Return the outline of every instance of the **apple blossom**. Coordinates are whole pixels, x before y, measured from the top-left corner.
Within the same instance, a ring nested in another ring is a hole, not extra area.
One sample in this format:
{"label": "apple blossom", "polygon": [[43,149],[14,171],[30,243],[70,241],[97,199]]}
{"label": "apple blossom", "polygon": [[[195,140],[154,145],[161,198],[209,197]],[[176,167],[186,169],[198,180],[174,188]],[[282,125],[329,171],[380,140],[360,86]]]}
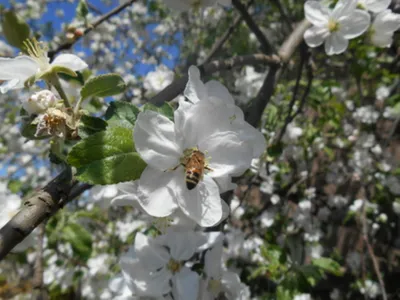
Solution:
{"label": "apple blossom", "polygon": [[308,46],[313,47],[317,47],[324,43],[326,53],[330,55],[343,53],[348,47],[349,40],[357,37],[364,33],[370,24],[370,16],[368,12],[356,8],[357,4],[357,0],[339,0],[333,10],[329,9],[328,7],[317,1],[308,1],[304,4],[305,16],[308,21],[312,23],[313,26],[304,33],[304,39]]}
{"label": "apple blossom", "polygon": [[386,9],[381,12],[375,16],[370,30],[370,40],[373,45],[380,47],[390,47],[393,42],[393,38],[394,32],[400,29],[400,14],[393,13],[390,9]]}
{"label": "apple blossom", "polygon": [[19,89],[24,87],[25,82],[33,76],[38,79],[54,71],[71,74],[75,74],[75,71],[79,71],[85,69],[88,65],[81,59],[77,56],[72,54],[62,54],[56,57],[51,64],[47,52],[43,45],[34,40],[25,42],[27,53],[28,51],[29,56],[25,55],[18,56],[14,58],[6,58],[0,57],[0,80],[6,81],[0,86],[0,92],[5,94],[8,90],[15,89]]}
{"label": "apple blossom", "polygon": [[[212,226],[218,223],[223,215],[223,206],[219,194],[230,187],[230,176],[240,175],[250,166],[252,157],[261,154],[265,146],[263,135],[244,121],[243,112],[234,105],[232,98],[224,86],[214,81],[205,86],[199,79],[199,76],[192,76],[194,71],[198,73],[196,68],[191,67],[189,71],[190,77],[184,94],[192,103],[181,101],[179,109],[175,111],[175,123],[163,116],[153,111],[144,111],[139,114],[134,129],[134,137],[136,150],[148,165],[140,177],[139,186],[142,195],[136,196],[144,210],[152,216],[164,217],[169,215],[179,208],[189,217],[196,221],[201,226]],[[200,174],[199,183],[191,190],[186,186],[184,165],[195,151],[200,151],[205,157],[205,172]],[[208,97],[203,93],[200,98],[196,97],[207,89]]]}
{"label": "apple blossom", "polygon": [[131,246],[128,252],[121,257],[120,262],[123,275],[129,288],[135,295],[149,297],[160,297],[171,292],[173,293],[175,299],[196,300],[199,286],[199,275],[185,266],[185,261],[189,260],[197,250],[205,241],[205,237],[193,231],[185,232],[171,232],[166,235],[152,239],[140,233],[136,234],[134,245]]}
{"label": "apple blossom", "polygon": [[169,85],[170,84],[171,84],[174,78],[174,72],[169,69],[164,65],[159,65],[155,70],[148,73],[147,74],[143,81],[143,86],[148,94],[154,94],[159,92]]}
{"label": "apple blossom", "polygon": [[59,99],[57,97],[54,93],[48,90],[43,90],[33,94],[33,95],[26,100],[22,102],[22,105],[25,110],[30,114],[39,114],[45,112],[48,108],[53,107],[56,105]]}
{"label": "apple blossom", "polygon": [[219,299],[220,294],[223,293],[227,299],[249,299],[250,293],[247,286],[241,283],[239,276],[235,273],[225,270],[222,266],[223,240],[222,234],[211,249],[206,252],[204,262],[205,260],[204,268],[205,278],[201,280],[199,300],[208,300]]}

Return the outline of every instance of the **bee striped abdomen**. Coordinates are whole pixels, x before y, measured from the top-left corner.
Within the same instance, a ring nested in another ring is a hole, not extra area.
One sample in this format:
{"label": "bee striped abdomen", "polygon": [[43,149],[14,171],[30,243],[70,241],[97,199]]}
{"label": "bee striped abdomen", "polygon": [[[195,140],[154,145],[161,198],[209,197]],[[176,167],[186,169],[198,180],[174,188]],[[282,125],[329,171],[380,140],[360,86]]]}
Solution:
{"label": "bee striped abdomen", "polygon": [[188,158],[185,164],[185,180],[188,190],[191,190],[195,188],[203,177],[205,166],[205,157],[203,153],[200,151],[196,150],[191,153],[192,154]]}
{"label": "bee striped abdomen", "polygon": [[197,169],[193,168],[186,170],[186,177],[185,179],[187,188],[190,190],[194,189],[196,187],[199,182],[201,178],[201,174],[199,173]]}

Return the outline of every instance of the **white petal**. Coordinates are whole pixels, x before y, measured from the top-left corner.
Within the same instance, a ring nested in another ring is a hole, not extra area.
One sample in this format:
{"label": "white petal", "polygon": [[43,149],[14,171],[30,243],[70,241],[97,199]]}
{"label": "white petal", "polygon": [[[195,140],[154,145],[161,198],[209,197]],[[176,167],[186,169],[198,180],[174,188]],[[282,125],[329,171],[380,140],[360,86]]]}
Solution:
{"label": "white petal", "polygon": [[169,293],[171,289],[169,282],[171,278],[171,273],[164,268],[156,272],[149,273],[147,270],[140,268],[140,266],[135,266],[134,273],[132,277],[132,282],[135,288],[135,291],[138,296],[147,297],[161,297],[165,294]]}
{"label": "white petal", "polygon": [[183,148],[197,147],[200,140],[201,141],[212,135],[213,133],[223,131],[229,131],[231,127],[232,114],[230,114],[230,110],[225,106],[216,106],[207,101],[200,101],[194,105],[186,112],[184,125],[182,131],[185,143],[184,142]]}
{"label": "white petal", "polygon": [[339,0],[335,6],[335,7],[332,12],[331,17],[335,20],[337,20],[342,17],[347,16],[353,13],[354,10],[356,9],[357,3],[358,0]]}
{"label": "white petal", "polygon": [[188,190],[184,181],[184,174],[182,174],[174,189],[177,200],[179,206],[186,215],[195,221],[201,226],[206,227],[214,226],[216,224],[221,220],[223,212],[219,194],[219,190],[217,185],[212,178],[206,175],[204,177],[194,189]]}
{"label": "white petal", "polygon": [[239,121],[238,119],[232,122],[233,131],[238,132],[240,139],[248,143],[253,150],[252,158],[257,158],[265,151],[266,147],[266,143],[264,135],[258,130],[245,121]]}
{"label": "white petal", "polygon": [[305,31],[304,35],[304,39],[305,41],[309,47],[316,47],[320,46],[329,35],[329,31],[327,27],[319,27],[313,26]]}
{"label": "white petal", "polygon": [[199,288],[199,284],[200,276],[195,272],[185,267],[179,273],[174,276],[173,281],[173,294],[175,300],[194,300],[198,299]]}
{"label": "white petal", "polygon": [[377,35],[378,34],[383,33],[393,32],[399,29],[400,27],[400,16],[399,14],[395,14],[389,9],[384,11],[383,11],[376,16],[374,21],[373,24],[373,30],[375,30]]}
{"label": "white petal", "polygon": [[342,53],[347,49],[349,41],[342,36],[341,36],[336,33],[333,33],[326,39],[325,44],[325,50],[328,55],[338,54]]}
{"label": "white petal", "polygon": [[207,100],[216,105],[225,105],[230,106],[233,108],[235,106],[235,102],[232,96],[226,87],[219,82],[214,80],[210,80],[212,81],[207,82],[205,86],[206,86],[208,98],[209,99]]}
{"label": "white petal", "polygon": [[311,23],[316,26],[320,26],[318,27],[324,26],[328,23],[329,15],[329,9],[318,1],[307,1],[304,5],[304,10],[306,19]]}
{"label": "white petal", "polygon": [[390,47],[393,42],[393,32],[377,32],[371,35],[371,43],[376,46],[378,47],[387,48],[385,47]]}
{"label": "white petal", "polygon": [[174,174],[179,171],[183,173],[181,166],[176,171],[166,172],[160,171],[149,166],[147,166],[140,177],[139,187],[142,194],[138,197],[138,201],[143,209],[152,216],[157,217],[163,217],[171,215],[178,206],[176,204],[173,192],[167,185],[175,178]]}
{"label": "white petal", "polygon": [[71,54],[59,54],[61,55],[57,56],[51,64],[51,66],[61,66],[70,69],[74,71],[79,71],[87,68],[88,66],[82,59],[75,55]]}
{"label": "white petal", "polygon": [[153,111],[147,110],[139,114],[134,128],[134,136],[135,146],[137,151],[145,162],[154,168],[164,171],[173,168],[179,164],[179,159],[183,152],[177,142],[174,123],[167,118]]}
{"label": "white petal", "polygon": [[222,274],[222,270],[221,265],[222,261],[223,243],[223,238],[219,238],[216,242],[212,249],[206,252],[205,257],[205,269],[204,269],[207,275],[207,277],[211,277],[218,280],[221,278]]}
{"label": "white petal", "polygon": [[173,259],[177,261],[185,261],[189,259],[193,256],[199,245],[204,244],[206,240],[205,236],[202,235],[197,232],[191,231],[170,231],[165,235],[160,237],[160,242],[167,246],[169,248],[170,254]]}
{"label": "white petal", "polygon": [[178,109],[176,109],[174,113],[175,133],[177,137],[182,137],[183,139],[183,130],[187,116],[188,112],[193,105],[193,104],[183,99],[179,101],[179,105]]}
{"label": "white petal", "polygon": [[146,269],[150,271],[155,271],[166,265],[170,259],[170,256],[166,248],[162,247],[156,243],[152,243],[148,236],[146,236],[142,233],[138,232],[135,237],[134,247],[137,258],[142,266]]}
{"label": "white petal", "polygon": [[11,79],[13,80],[6,81],[0,85],[0,92],[4,94],[5,93],[12,89],[19,89],[24,87],[24,81],[22,81],[19,79]]}
{"label": "white petal", "polygon": [[200,77],[200,73],[199,69],[195,66],[190,66],[189,70],[188,71],[189,75],[189,79],[185,89],[184,92],[184,96],[188,98],[192,103],[197,103],[198,101],[207,99],[207,93],[206,88]]}
{"label": "white petal", "polygon": [[378,13],[386,9],[387,9],[390,4],[391,0],[366,0],[365,2],[366,8],[370,11],[374,13]]}
{"label": "white petal", "polygon": [[24,81],[35,74],[39,70],[39,66],[36,61],[28,56],[20,56],[13,58],[6,58],[0,57],[0,80],[4,80],[19,79]]}
{"label": "white petal", "polygon": [[199,149],[205,154],[209,160],[209,166],[212,170],[207,174],[213,177],[219,177],[233,174],[238,175],[242,173],[250,167],[253,153],[253,151],[247,143],[242,141],[237,133],[227,131],[229,132],[218,132],[198,143]]}
{"label": "white petal", "polygon": [[223,290],[230,294],[228,295],[236,296],[240,291],[241,286],[241,282],[239,277],[236,273],[227,271],[223,272],[223,273],[221,282],[223,286]]}
{"label": "white petal", "polygon": [[221,194],[228,191],[236,189],[237,186],[238,185],[232,182],[232,177],[228,176],[223,176],[221,177],[213,177],[213,178],[216,182],[217,183]]}
{"label": "white petal", "polygon": [[352,39],[359,36],[365,32],[368,28],[370,24],[371,18],[369,13],[363,10],[357,9],[353,13],[342,20],[341,21],[339,29],[339,34],[344,36],[344,38],[348,39]]}

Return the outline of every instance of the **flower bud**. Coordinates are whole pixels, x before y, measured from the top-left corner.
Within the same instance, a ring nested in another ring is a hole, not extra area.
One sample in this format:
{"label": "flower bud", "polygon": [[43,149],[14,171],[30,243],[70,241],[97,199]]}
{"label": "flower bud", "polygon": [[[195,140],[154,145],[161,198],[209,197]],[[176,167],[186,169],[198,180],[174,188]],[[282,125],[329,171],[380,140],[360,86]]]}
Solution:
{"label": "flower bud", "polygon": [[43,90],[33,94],[30,98],[22,103],[23,108],[30,114],[38,114],[42,113],[48,109],[50,107],[54,107],[56,104],[58,100],[57,98],[51,91],[47,90]]}

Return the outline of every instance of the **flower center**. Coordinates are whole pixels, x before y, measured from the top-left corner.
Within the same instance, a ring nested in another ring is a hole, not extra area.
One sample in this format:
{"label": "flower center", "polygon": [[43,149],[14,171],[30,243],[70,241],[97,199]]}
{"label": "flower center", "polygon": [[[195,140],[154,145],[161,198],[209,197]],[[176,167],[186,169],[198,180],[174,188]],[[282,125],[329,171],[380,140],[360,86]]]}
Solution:
{"label": "flower center", "polygon": [[164,234],[171,225],[173,221],[173,218],[169,217],[162,217],[160,218],[156,218],[153,223],[156,228]]}
{"label": "flower center", "polygon": [[330,32],[337,32],[339,29],[340,25],[337,21],[330,19],[332,20],[329,20],[328,24],[328,28]]}
{"label": "flower center", "polygon": [[48,70],[50,67],[50,60],[47,55],[47,48],[43,43],[39,43],[34,37],[32,40],[28,39],[23,42],[25,49],[30,57],[35,60],[38,64],[41,72]]}
{"label": "flower center", "polygon": [[216,279],[210,279],[208,283],[208,289],[214,296],[218,296],[220,294],[221,290],[221,281]]}
{"label": "flower center", "polygon": [[178,273],[180,270],[182,266],[181,262],[176,261],[172,259],[171,258],[167,265],[167,268],[174,274]]}

